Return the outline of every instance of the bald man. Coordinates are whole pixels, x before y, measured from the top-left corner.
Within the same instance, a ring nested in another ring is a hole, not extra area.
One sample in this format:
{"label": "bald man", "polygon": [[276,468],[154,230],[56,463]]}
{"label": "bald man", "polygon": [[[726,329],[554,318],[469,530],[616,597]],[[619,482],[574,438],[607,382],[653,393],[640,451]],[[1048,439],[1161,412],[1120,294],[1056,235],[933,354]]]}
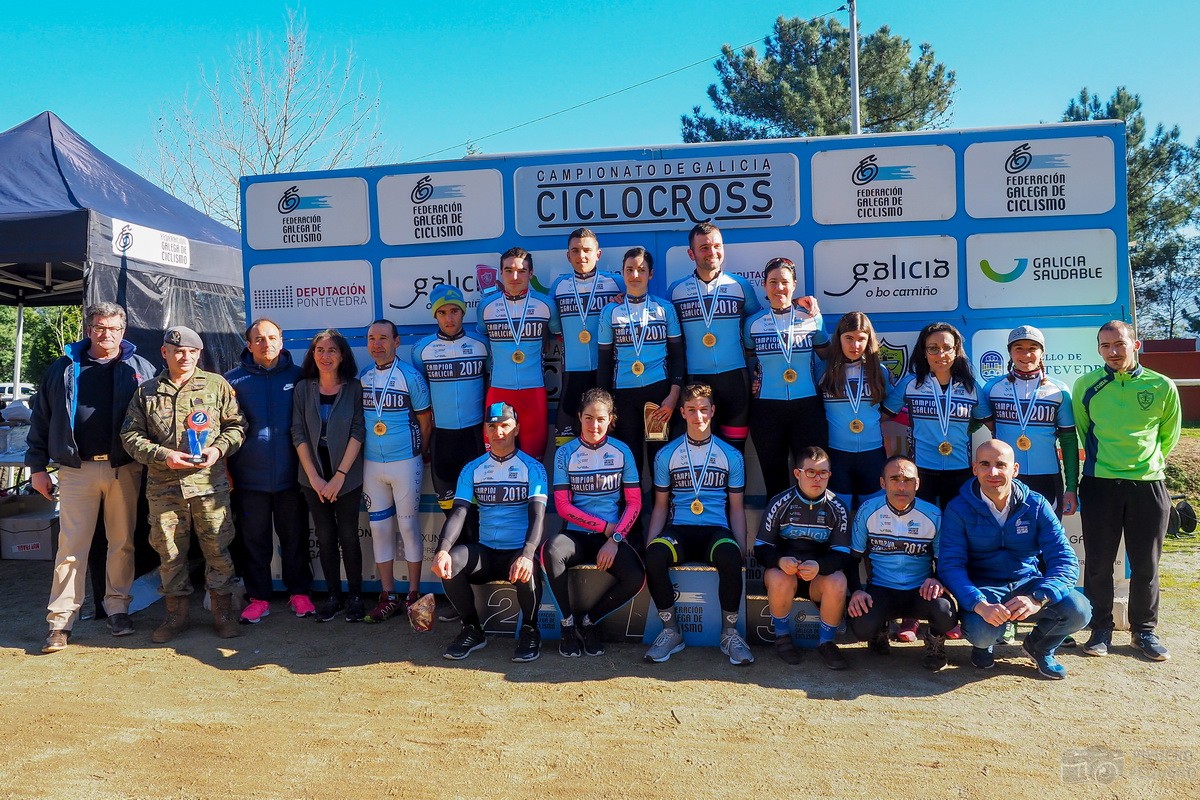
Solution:
{"label": "bald man", "polygon": [[959,602],[963,632],[973,646],[971,661],[976,668],[989,669],[996,665],[992,647],[1001,639],[1005,623],[1029,620],[1035,624],[1021,646],[1044,678],[1065,679],[1067,672],[1054,655],[1066,637],[1083,628],[1092,614],[1090,603],[1076,587],[1080,567],[1062,526],[1048,500],[1015,479],[1019,471],[1012,447],[995,438],[976,448],[972,469],[973,477],[947,505],[943,513],[938,566],[939,577]]}

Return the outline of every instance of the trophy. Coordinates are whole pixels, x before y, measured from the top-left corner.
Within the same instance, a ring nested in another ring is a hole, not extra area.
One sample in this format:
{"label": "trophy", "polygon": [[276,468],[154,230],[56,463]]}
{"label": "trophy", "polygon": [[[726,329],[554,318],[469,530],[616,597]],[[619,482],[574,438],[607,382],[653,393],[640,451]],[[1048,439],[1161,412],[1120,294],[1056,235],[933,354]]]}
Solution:
{"label": "trophy", "polygon": [[206,440],[211,427],[211,419],[209,413],[200,409],[190,414],[187,420],[188,448],[190,456],[188,460],[197,465],[202,464],[206,459],[203,451]]}

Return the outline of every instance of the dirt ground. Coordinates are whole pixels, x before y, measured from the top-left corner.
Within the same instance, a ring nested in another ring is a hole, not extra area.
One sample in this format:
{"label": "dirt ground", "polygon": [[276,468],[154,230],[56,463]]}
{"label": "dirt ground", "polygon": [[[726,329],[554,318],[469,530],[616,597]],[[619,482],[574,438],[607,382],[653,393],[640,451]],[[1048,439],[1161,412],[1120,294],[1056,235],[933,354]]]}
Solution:
{"label": "dirt ground", "polygon": [[[1164,559],[1162,634],[1174,657],[1163,665],[1138,659],[1120,632],[1115,653],[1102,660],[1063,650],[1070,677],[1063,682],[1040,681],[1017,647],[998,647],[998,668],[984,673],[968,665],[968,644],[950,643],[951,668],[933,675],[920,668],[920,645],[897,646],[888,659],[872,657],[861,644],[847,647],[852,670],[830,673],[811,652],[799,667],[786,667],[766,648],[757,648],[758,663],[735,669],[715,649],[690,648],[660,666],[642,663],[642,646],[610,644],[604,657],[566,660],[549,643],[539,661],[520,665],[510,662],[513,641],[496,637],[466,662],[450,663],[439,656],[458,626],[440,623],[432,633],[414,634],[402,619],[373,627],[295,619],[277,598],[272,616],[234,640],[217,640],[195,598],[193,628],[168,646],[150,644],[149,632],[162,616],[161,602],[135,615],[136,635],[114,640],[101,621],[79,621],[66,652],[40,655],[51,563],[0,560],[0,723],[6,754],[0,761],[0,798],[243,798],[774,797],[781,792],[827,798],[1092,798],[1200,798],[1200,624],[1196,619],[1200,544],[1169,547]],[[1200,453],[1200,439],[1185,444]]]}

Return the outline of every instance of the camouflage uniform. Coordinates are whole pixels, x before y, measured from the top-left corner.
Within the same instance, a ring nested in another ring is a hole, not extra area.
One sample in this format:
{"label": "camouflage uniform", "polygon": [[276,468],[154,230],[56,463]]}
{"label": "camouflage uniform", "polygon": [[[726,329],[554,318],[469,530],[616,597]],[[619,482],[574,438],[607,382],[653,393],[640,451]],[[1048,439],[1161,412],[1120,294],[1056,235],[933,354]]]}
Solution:
{"label": "camouflage uniform", "polygon": [[[165,371],[141,385],[131,401],[120,436],[127,451],[138,461],[148,466],[146,494],[150,510],[150,542],[161,558],[161,593],[170,596],[188,596],[192,590],[187,567],[190,534],[194,529],[206,561],[206,587],[217,594],[232,594],[235,575],[228,549],[234,535],[225,458],[237,450],[245,438],[246,424],[231,386],[221,376],[197,369],[181,389],[170,382]],[[211,421],[204,447],[218,448],[222,457],[210,468],[174,470],[164,463],[169,450],[189,452],[187,421],[194,411],[206,411]]]}

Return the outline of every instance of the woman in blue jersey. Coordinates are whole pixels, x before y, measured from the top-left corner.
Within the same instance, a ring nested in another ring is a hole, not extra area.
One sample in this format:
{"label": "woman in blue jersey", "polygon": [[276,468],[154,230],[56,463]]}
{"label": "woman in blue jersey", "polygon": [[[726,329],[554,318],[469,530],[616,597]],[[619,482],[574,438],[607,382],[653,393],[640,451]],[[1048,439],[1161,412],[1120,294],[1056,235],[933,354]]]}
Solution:
{"label": "woman in blue jersey", "polygon": [[[294,388],[291,437],[300,461],[299,480],[314,522],[322,571],[327,584],[328,598],[318,614],[318,621],[329,622],[345,608],[347,622],[358,622],[366,615],[361,597],[363,576],[362,557],[359,535],[359,521],[363,487],[362,449],[366,434],[361,389],[354,357],[347,341],[337,330],[325,330],[314,336],[301,367],[301,379]],[[341,571],[344,563],[349,597],[346,601],[341,590]]]}
{"label": "woman in blue jersey", "polygon": [[918,498],[934,504],[941,511],[971,477],[971,444],[972,416],[978,401],[976,380],[964,349],[962,333],[945,321],[926,325],[919,334],[908,368],[909,373],[897,383],[883,404],[883,412],[890,417],[907,405],[911,422],[912,451],[920,479]]}
{"label": "woman in blue jersey", "polygon": [[793,297],[797,285],[795,264],[788,258],[772,258],[763,269],[763,283],[770,307],[750,316],[743,325],[743,344],[748,356],[756,357],[761,384],[751,405],[750,432],[762,471],[767,498],[771,498],[788,488],[792,482],[788,461],[806,447],[827,447],[828,431],[821,398],[817,390],[813,353],[826,354],[829,341],[819,309],[811,312],[795,303]]}
{"label": "woman in blue jersey", "polygon": [[818,363],[818,386],[822,394],[828,427],[829,453],[832,469],[829,487],[850,510],[854,510],[867,498],[880,494],[879,479],[886,456],[882,431],[881,405],[891,388],[889,374],[880,361],[877,335],[869,318],[863,312],[849,312],[840,319],[835,329],[826,359]]}
{"label": "woman in blue jersey", "polygon": [[[627,538],[640,513],[642,502],[638,472],[633,455],[623,443],[607,435],[615,418],[613,398],[607,391],[594,388],[583,393],[579,415],[581,435],[556,450],[553,481],[555,509],[564,522],[564,529],[547,537],[539,555],[561,614],[559,652],[563,657],[602,656],[605,648],[595,625],[631,600],[644,585],[644,567]],[[569,568],[579,564],[594,564],[614,577],[616,581],[590,609],[580,608],[581,616],[576,621],[569,589]]]}

